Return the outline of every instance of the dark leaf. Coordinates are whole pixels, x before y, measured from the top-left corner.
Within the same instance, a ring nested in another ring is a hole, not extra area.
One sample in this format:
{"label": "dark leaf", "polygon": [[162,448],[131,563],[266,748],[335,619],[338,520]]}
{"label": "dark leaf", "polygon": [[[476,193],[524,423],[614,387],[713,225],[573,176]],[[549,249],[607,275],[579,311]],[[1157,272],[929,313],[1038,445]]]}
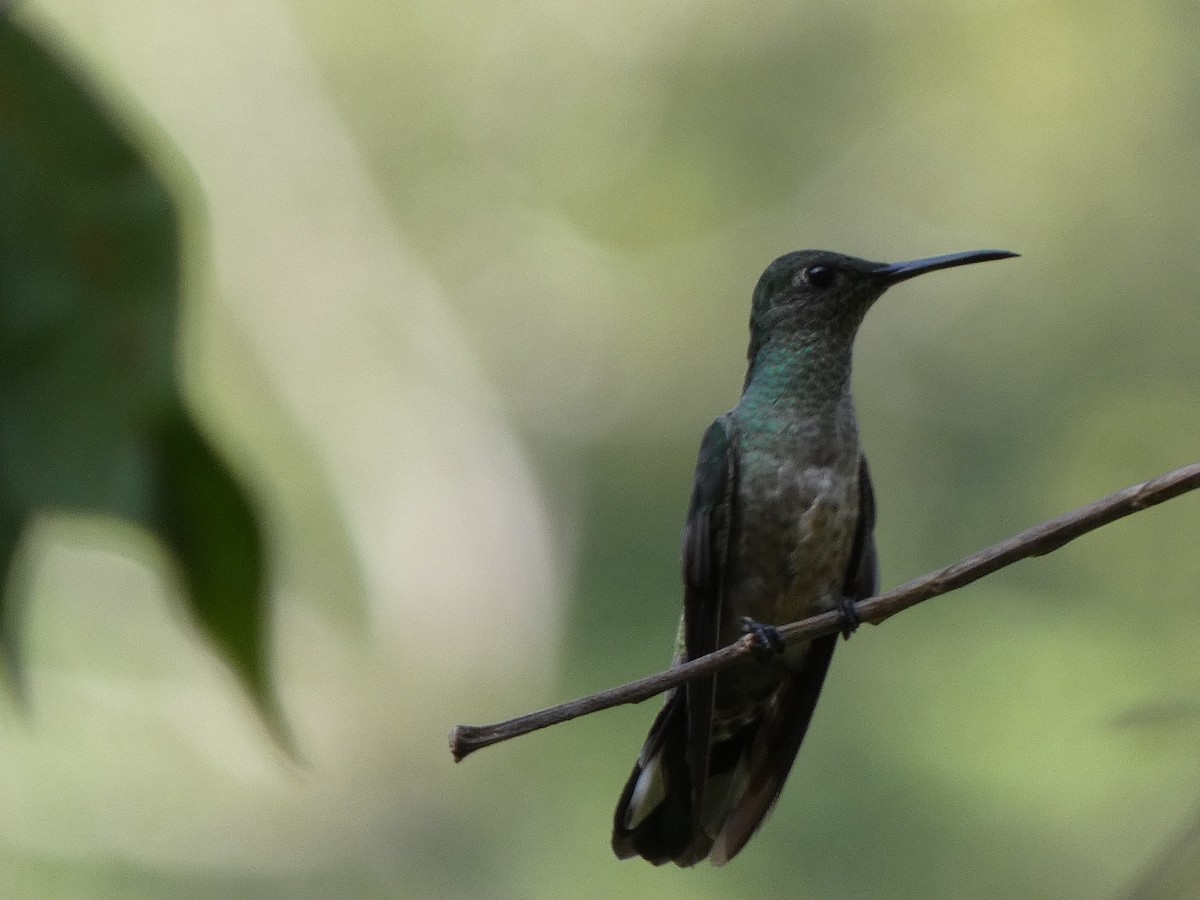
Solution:
{"label": "dark leaf", "polygon": [[178,222],[170,193],[83,84],[37,42],[0,15],[0,575],[8,586],[0,612],[0,645],[11,672],[18,674],[12,566],[22,531],[31,516],[44,509],[106,514],[143,524],[159,534],[178,559],[195,619],[266,709],[271,710],[265,664],[264,564],[260,530],[247,496],[184,411],[178,388],[175,349],[179,282]]}

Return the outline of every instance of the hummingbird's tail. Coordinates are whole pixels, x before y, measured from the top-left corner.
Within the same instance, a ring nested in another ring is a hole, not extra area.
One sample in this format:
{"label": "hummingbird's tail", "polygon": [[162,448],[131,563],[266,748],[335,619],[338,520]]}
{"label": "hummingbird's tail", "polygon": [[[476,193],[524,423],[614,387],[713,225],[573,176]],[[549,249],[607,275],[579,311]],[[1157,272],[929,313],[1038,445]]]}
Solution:
{"label": "hummingbird's tail", "polygon": [[687,748],[687,714],[684,690],[674,691],[655,721],[617,805],[612,843],[615,854],[622,859],[640,855],[657,866],[670,861],[686,868],[708,857],[716,865],[724,865],[740,851],[766,818],[779,796],[811,720],[836,643],[836,634],[812,641],[799,664],[756,715],[723,736],[713,735],[706,780],[700,796],[703,809],[696,810],[689,772]]}
{"label": "hummingbird's tail", "polygon": [[838,637],[832,634],[814,640],[806,649],[799,666],[777,691],[771,707],[762,717],[745,751],[746,778],[731,795],[710,853],[713,865],[723,865],[737,855],[761,825],[777,801],[805,736],[819,697]]}
{"label": "hummingbird's tail", "polygon": [[622,859],[640,856],[657,866],[672,861],[682,866],[690,866],[706,857],[713,841],[693,825],[692,800],[686,753],[687,725],[685,692],[674,690],[657,716],[618,803],[614,817],[612,844],[615,854]]}

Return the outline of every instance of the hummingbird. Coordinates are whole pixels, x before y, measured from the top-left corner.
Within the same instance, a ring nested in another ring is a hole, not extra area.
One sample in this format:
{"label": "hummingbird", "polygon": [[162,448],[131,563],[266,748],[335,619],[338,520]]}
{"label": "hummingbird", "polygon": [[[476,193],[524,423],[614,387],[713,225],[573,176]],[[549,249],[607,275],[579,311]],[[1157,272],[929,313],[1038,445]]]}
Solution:
{"label": "hummingbird", "polygon": [[767,267],[753,290],[747,372],[739,403],[710,425],[702,437],[682,541],[683,610],[674,663],[699,658],[752,632],[759,652],[714,676],[695,680],[671,691],[654,722],[615,810],[612,844],[616,856],[689,867],[707,858],[721,866],[741,851],[776,803],[808,728],[835,648],[837,633],[786,648],[774,626],[832,610],[842,610],[845,637],[858,625],[853,603],[878,591],[878,565],[873,533],[876,513],[869,471],[860,442],[850,384],[853,340],[867,312],[885,291],[900,282],[936,270],[1019,255],[1008,251],[979,250],[886,265],[827,251],[805,250],[782,255]]}

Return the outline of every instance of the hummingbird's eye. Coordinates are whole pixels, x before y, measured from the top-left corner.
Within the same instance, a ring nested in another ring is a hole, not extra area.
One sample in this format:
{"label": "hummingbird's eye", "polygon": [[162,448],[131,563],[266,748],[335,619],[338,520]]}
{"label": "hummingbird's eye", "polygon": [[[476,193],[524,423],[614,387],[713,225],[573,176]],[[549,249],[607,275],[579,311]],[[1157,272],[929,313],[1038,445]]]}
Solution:
{"label": "hummingbird's eye", "polygon": [[834,270],[830,267],[822,265],[813,265],[804,270],[804,278],[807,283],[813,287],[820,289],[828,288],[832,285],[836,277]]}

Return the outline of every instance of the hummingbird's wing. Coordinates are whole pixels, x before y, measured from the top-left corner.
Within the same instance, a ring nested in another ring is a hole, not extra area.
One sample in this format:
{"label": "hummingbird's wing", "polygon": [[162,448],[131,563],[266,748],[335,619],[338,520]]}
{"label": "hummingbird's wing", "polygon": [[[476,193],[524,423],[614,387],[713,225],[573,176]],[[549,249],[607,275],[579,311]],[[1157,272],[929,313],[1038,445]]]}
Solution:
{"label": "hummingbird's wing", "polygon": [[[723,415],[715,420],[705,432],[699,452],[682,544],[682,570],[684,585],[684,645],[686,660],[693,660],[718,649],[725,567],[728,551],[731,512],[737,477],[736,430],[731,416]],[[690,681],[686,686],[687,732],[687,757],[693,815],[698,822],[703,807],[705,783],[708,777],[715,679],[711,676]]]}
{"label": "hummingbird's wing", "polygon": [[[639,855],[656,865],[671,861],[683,866],[693,865],[706,855],[713,840],[698,826],[709,759],[713,709],[713,679],[692,680],[686,687],[671,691],[650,732],[619,800],[614,817],[612,847],[619,859]],[[729,417],[721,416],[709,428],[702,439],[683,539],[682,565],[685,588],[684,612],[677,658],[692,659],[718,648],[723,570],[727,554],[730,510],[736,477],[735,431]]]}
{"label": "hummingbird's wing", "polygon": [[[801,663],[777,694],[775,714],[766,718],[764,729],[755,740],[750,767],[751,775],[745,790],[725,822],[711,853],[712,863],[721,865],[733,858],[756,831],[777,800],[808,728],[836,645],[837,634],[814,639],[806,649]],[[862,456],[859,469],[859,508],[854,539],[843,588],[845,597],[856,600],[871,596],[878,591],[878,566],[874,539],[875,503],[867,462]]]}
{"label": "hummingbird's wing", "polygon": [[854,542],[850,559],[844,591],[846,597],[857,601],[871,597],[879,591],[878,560],[874,537],[876,518],[876,505],[867,461],[864,454],[860,459],[859,478],[859,514]]}

